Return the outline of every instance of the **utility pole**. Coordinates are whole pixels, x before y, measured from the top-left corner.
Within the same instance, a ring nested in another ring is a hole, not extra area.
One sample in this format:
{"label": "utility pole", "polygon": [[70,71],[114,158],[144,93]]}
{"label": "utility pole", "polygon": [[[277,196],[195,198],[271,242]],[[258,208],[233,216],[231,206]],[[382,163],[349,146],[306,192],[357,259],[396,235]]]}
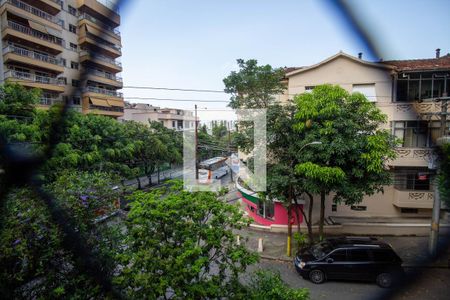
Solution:
{"label": "utility pole", "polygon": [[231,129],[229,129],[228,132],[228,154],[230,162],[230,179],[232,183],[233,181],[233,171],[231,167],[232,162],[231,153]]}
{"label": "utility pole", "polygon": [[195,157],[195,177],[197,181],[198,179],[198,157],[197,153],[198,149],[198,129],[197,112],[197,106],[195,103],[195,151],[194,149]]}
{"label": "utility pole", "polygon": [[[440,213],[441,207],[441,202],[440,198],[439,189],[438,175],[436,173],[434,181],[434,187],[433,208],[432,213],[431,228],[429,240],[429,253],[431,257],[435,257],[437,253],[437,248],[439,232]],[[440,117],[440,138],[444,137],[447,133],[447,125],[448,105],[449,97],[445,97],[440,99],[442,101],[441,106],[441,112],[439,113]]]}

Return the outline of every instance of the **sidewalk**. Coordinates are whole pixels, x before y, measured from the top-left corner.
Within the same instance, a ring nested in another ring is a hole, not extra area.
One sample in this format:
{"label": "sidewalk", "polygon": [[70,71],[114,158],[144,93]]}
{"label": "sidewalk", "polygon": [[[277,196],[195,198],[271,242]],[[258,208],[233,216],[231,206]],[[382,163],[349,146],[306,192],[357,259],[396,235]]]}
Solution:
{"label": "sidewalk", "polygon": [[[377,236],[378,239],[390,244],[394,249],[398,255],[402,258],[404,267],[425,268],[449,268],[449,250],[447,254],[433,262],[427,262],[428,258],[427,254],[428,248],[428,237],[404,236]],[[292,262],[296,249],[293,240],[292,245],[292,257],[286,256],[286,245],[287,235],[284,233],[275,233],[256,230],[248,228],[234,232],[242,237],[241,240],[251,251],[257,251],[259,238],[263,238],[263,252],[260,254],[262,259],[268,259]],[[304,233],[307,228],[303,228]]]}

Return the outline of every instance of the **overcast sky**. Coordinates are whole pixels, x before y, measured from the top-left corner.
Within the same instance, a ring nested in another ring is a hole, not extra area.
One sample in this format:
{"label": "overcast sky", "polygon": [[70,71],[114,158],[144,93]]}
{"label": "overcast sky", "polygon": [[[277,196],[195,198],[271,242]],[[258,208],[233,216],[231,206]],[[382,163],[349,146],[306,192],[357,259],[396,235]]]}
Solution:
{"label": "overcast sky", "polygon": [[[236,58],[256,59],[262,64],[270,64],[275,67],[312,65],[342,50],[355,56],[362,51],[368,59],[367,49],[360,43],[327,2],[318,0],[157,0],[122,1],[121,9],[122,23],[121,28],[123,51],[122,61],[124,70],[122,74],[125,86],[139,86],[223,90],[222,79],[236,68]],[[382,59],[409,59],[434,57],[436,48],[441,48],[441,55],[450,52],[450,17],[450,0],[431,0],[427,1],[411,0],[398,1],[388,0],[360,0],[349,2],[377,38],[377,43],[382,50]],[[195,93],[168,91],[124,89],[125,97],[146,97],[186,99],[228,100],[228,95],[220,93]],[[143,102],[159,106],[193,109],[195,102],[144,101],[132,100],[132,102]],[[197,103],[200,108],[221,109],[226,107],[226,103]]]}

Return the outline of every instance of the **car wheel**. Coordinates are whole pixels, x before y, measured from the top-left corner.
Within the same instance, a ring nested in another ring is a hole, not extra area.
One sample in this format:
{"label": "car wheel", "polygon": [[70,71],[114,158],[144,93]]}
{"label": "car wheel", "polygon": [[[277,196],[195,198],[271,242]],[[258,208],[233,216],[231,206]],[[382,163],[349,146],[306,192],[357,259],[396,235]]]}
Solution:
{"label": "car wheel", "polygon": [[376,281],[379,286],[383,288],[387,288],[391,287],[393,280],[392,275],[389,273],[382,273],[377,276]]}
{"label": "car wheel", "polygon": [[325,280],[325,275],[323,271],[319,270],[313,270],[309,272],[309,277],[312,282],[316,284],[320,284],[324,282]]}

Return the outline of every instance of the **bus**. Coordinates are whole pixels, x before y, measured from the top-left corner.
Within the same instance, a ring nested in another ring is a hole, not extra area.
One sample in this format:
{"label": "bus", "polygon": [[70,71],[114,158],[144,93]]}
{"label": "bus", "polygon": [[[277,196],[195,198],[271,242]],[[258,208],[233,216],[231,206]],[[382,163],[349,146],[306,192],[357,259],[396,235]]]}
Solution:
{"label": "bus", "polygon": [[214,179],[218,179],[228,174],[228,167],[226,163],[228,157],[215,157],[204,161],[199,164],[198,177],[200,183],[211,183]]}

